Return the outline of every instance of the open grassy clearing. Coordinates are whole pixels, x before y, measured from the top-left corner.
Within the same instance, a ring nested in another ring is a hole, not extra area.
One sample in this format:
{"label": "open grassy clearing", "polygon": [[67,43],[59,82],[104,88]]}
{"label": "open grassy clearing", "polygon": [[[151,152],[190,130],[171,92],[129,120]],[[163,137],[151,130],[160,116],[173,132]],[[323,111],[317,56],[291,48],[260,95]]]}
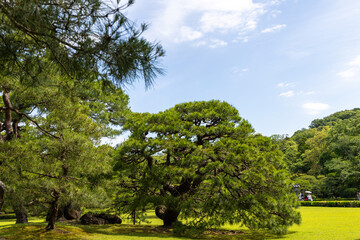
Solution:
{"label": "open grassy clearing", "polygon": [[[75,225],[72,223],[60,223],[57,230],[50,232],[44,230],[45,223],[40,219],[31,219],[32,224],[24,225],[14,225],[14,220],[0,220],[0,239],[25,239],[89,239],[120,240],[133,240],[137,239],[152,240],[170,240],[181,239],[183,240],[195,238],[177,237],[170,231],[159,227],[161,221],[150,216],[151,223],[147,225],[135,226],[127,223],[119,225],[93,226],[87,226]],[[280,239],[306,239],[327,240],[331,239],[338,240],[356,240],[360,239],[360,231],[358,227],[360,224],[360,208],[336,208],[314,207],[302,207],[300,210],[302,215],[303,221],[300,226],[294,226],[289,229],[289,234],[282,236],[277,236],[264,232],[250,232],[244,229],[240,229],[241,234],[237,234],[228,230],[225,235],[220,231],[198,237],[201,239],[237,239],[241,240]],[[230,230],[240,230],[236,226],[226,225],[223,229]]]}

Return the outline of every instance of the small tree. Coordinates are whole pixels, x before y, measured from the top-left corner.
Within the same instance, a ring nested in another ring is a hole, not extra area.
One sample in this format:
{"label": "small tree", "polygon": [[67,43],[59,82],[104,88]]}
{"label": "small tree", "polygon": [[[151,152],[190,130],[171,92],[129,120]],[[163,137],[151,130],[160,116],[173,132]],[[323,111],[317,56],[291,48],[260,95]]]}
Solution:
{"label": "small tree", "polygon": [[254,133],[251,125],[240,117],[237,110],[226,102],[214,101],[204,102],[193,102],[180,104],[168,110],[156,114],[142,113],[133,114],[125,126],[131,133],[128,139],[117,149],[116,164],[116,169],[121,177],[115,203],[119,210],[130,214],[137,210],[137,216],[141,217],[145,209],[156,208],[156,215],[161,218],[166,226],[172,225],[180,217],[193,226],[219,226],[227,222],[234,223],[240,223],[253,229],[260,228],[268,228],[280,232],[285,230],[289,226],[300,221],[299,213],[294,210],[296,203],[282,157],[281,153],[271,139]]}

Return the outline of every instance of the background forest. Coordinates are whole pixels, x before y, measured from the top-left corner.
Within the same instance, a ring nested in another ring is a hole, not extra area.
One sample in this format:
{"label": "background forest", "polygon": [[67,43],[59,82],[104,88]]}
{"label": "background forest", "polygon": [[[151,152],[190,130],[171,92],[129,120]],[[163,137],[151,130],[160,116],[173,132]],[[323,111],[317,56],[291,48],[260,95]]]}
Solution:
{"label": "background forest", "polygon": [[341,111],[333,114],[322,119],[315,119],[307,129],[302,129],[295,132],[292,137],[277,135],[272,137],[278,144],[284,154],[285,160],[292,175],[294,183],[300,184],[304,190],[312,190],[316,197],[323,198],[332,198],[336,197],[349,198],[355,198],[360,186],[360,160],[359,156],[360,148],[360,108],[354,108],[356,109]]}

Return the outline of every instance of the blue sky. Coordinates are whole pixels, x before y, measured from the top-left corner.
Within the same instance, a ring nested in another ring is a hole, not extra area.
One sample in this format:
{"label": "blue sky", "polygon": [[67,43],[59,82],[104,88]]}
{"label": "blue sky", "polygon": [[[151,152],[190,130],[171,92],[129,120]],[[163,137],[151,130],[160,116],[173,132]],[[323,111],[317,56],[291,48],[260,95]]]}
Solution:
{"label": "blue sky", "polygon": [[138,23],[145,22],[151,26],[144,36],[151,41],[159,41],[167,52],[161,63],[167,74],[157,78],[153,88],[146,91],[143,83],[139,82],[125,90],[130,97],[130,108],[136,112],[149,112],[154,113],[165,110],[179,103],[190,101],[198,101],[216,99],[228,102],[238,109],[241,116],[249,121],[257,132],[268,136],[275,134],[292,134],[297,130],[308,127],[313,119],[323,117],[338,111],[360,107],[360,4],[359,0],[225,0],[136,0],[134,5],[127,10],[127,16]]}

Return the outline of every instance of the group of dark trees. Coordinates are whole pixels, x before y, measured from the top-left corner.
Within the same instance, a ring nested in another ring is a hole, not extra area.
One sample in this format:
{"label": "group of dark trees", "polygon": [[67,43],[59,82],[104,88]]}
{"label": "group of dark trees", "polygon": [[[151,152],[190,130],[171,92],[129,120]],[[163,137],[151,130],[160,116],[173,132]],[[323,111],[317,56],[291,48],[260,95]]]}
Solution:
{"label": "group of dark trees", "polygon": [[322,119],[317,119],[312,122],[308,129],[303,129],[296,132],[292,137],[276,136],[273,137],[279,145],[284,154],[289,169],[293,176],[294,183],[300,184],[304,190],[312,190],[316,197],[325,198],[332,198],[336,197],[351,198],[355,198],[360,189],[360,109],[356,108],[351,110],[340,111]]}

